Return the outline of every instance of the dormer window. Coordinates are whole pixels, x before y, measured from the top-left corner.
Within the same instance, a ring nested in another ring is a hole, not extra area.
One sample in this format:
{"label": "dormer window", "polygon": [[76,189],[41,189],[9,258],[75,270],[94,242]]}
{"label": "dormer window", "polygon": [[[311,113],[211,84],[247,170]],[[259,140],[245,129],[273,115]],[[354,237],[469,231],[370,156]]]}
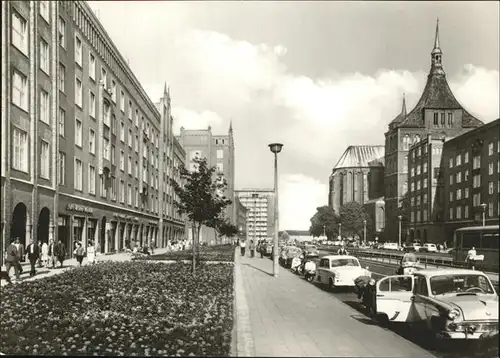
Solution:
{"label": "dormer window", "polygon": [[453,125],[453,113],[448,113],[448,127],[452,127]]}
{"label": "dormer window", "polygon": [[440,125],[439,124],[439,116],[438,118],[439,114],[438,113],[434,113],[433,121],[433,125],[436,126]]}
{"label": "dormer window", "polygon": [[445,113],[441,113],[441,127],[445,127],[446,123],[445,118]]}

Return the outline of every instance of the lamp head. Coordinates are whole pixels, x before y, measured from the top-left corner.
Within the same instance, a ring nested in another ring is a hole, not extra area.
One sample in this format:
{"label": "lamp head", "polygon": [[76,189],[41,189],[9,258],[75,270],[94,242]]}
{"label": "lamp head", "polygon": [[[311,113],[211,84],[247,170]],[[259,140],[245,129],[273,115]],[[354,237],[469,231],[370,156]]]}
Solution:
{"label": "lamp head", "polygon": [[277,154],[281,152],[283,145],[284,144],[278,143],[273,143],[268,145],[272,153]]}
{"label": "lamp head", "polygon": [[402,215],[398,215],[398,219],[401,220],[402,220]]}

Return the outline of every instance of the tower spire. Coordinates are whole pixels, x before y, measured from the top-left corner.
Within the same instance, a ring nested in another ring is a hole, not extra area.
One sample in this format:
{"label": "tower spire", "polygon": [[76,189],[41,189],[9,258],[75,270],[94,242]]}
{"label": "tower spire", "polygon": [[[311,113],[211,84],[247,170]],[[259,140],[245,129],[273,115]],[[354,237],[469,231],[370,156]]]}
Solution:
{"label": "tower spire", "polygon": [[434,50],[439,49],[440,49],[439,36],[439,18],[437,18],[435,34]]}
{"label": "tower spire", "polygon": [[406,103],[405,97],[405,93],[403,93],[403,97],[402,106],[401,114],[404,116],[406,116],[407,112]]}
{"label": "tower spire", "polygon": [[431,68],[430,75],[444,75],[445,73],[442,67],[442,51],[440,47],[439,34],[439,19],[437,19],[436,26],[434,46],[431,53]]}
{"label": "tower spire", "polygon": [[233,131],[232,120],[231,118],[229,128],[229,132],[232,133]]}

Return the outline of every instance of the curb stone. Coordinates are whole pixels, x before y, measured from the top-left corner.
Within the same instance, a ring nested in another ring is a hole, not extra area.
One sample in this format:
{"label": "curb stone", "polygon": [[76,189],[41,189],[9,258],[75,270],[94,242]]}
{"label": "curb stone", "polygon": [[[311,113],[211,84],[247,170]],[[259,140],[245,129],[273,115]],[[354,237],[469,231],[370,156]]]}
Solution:
{"label": "curb stone", "polygon": [[235,288],[236,334],[236,356],[249,357],[255,357],[255,349],[249,310],[246,298],[245,289],[242,280],[242,272],[239,263],[238,255],[235,255]]}

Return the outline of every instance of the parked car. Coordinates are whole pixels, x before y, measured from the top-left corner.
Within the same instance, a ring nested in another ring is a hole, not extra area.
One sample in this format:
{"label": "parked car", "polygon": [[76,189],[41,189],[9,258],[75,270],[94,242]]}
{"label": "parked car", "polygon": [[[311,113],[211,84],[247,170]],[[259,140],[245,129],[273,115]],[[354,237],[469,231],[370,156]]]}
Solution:
{"label": "parked car", "polygon": [[405,322],[417,328],[419,326],[431,331],[436,338],[455,339],[476,339],[489,337],[498,334],[498,310],[499,298],[489,278],[481,271],[452,268],[448,269],[427,269],[418,271],[413,275],[400,275],[384,277],[376,285],[376,317],[386,322]]}
{"label": "parked car", "polygon": [[354,287],[355,285],[354,280],[361,276],[371,276],[371,273],[367,267],[363,268],[356,257],[348,255],[330,255],[320,258],[316,271],[316,276],[314,282],[329,287],[332,291],[338,287]]}
{"label": "parked car", "polygon": [[306,252],[306,256],[309,257],[319,257],[319,252],[318,248],[314,245],[305,245],[304,250]]}
{"label": "parked car", "polygon": [[397,243],[396,243],[387,242],[383,244],[382,248],[386,250],[399,250],[399,247]]}
{"label": "parked car", "polygon": [[420,249],[419,247],[419,252],[438,252],[437,246],[435,244],[431,243],[425,243]]}
{"label": "parked car", "polygon": [[403,246],[403,250],[407,252],[419,252],[421,247],[421,244],[416,242],[412,242],[414,243],[405,243]]}

